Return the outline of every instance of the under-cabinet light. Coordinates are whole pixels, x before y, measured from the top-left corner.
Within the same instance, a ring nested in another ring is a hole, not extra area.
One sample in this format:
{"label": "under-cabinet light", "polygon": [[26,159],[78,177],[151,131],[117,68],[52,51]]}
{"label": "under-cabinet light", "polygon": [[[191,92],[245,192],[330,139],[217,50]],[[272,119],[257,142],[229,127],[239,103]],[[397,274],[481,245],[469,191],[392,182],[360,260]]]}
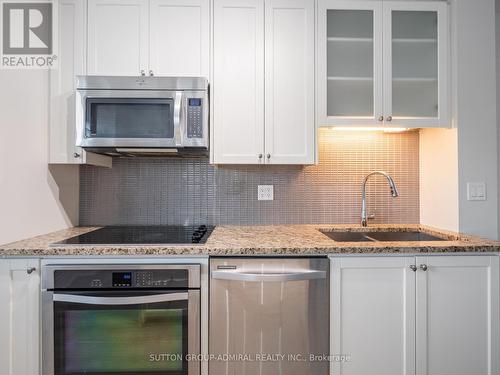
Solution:
{"label": "under-cabinet light", "polygon": [[393,133],[404,132],[410,130],[409,128],[398,128],[378,127],[332,127],[329,129],[340,131],[362,132],[375,131],[379,131],[389,133]]}

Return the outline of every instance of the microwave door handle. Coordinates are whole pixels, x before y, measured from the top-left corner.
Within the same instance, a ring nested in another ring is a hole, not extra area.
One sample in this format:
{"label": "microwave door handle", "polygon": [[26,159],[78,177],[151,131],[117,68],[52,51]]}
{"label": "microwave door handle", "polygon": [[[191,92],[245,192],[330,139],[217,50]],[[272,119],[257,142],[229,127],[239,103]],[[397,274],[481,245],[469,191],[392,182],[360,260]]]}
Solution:
{"label": "microwave door handle", "polygon": [[64,302],[95,305],[132,305],[153,303],[177,301],[181,301],[188,300],[188,293],[186,292],[180,293],[160,294],[143,296],[131,297],[102,297],[67,294],[60,294],[54,293],[53,298],[53,302]]}
{"label": "microwave door handle", "polygon": [[287,273],[262,273],[240,272],[232,270],[219,270],[215,271],[212,271],[212,278],[215,279],[236,281],[257,282],[279,282],[300,281],[309,280],[326,279],[326,271],[317,271],[313,270]]}
{"label": "microwave door handle", "polygon": [[182,119],[182,100],[183,96],[182,92],[176,92],[175,96],[174,105],[174,139],[176,147],[182,147],[182,135],[183,131],[181,123]]}

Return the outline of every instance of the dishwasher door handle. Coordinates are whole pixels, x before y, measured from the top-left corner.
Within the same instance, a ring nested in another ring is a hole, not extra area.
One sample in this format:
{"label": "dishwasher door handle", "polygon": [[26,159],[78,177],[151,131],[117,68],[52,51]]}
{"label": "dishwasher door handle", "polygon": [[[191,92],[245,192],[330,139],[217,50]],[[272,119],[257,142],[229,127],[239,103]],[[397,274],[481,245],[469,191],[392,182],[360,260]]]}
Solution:
{"label": "dishwasher door handle", "polygon": [[182,293],[159,294],[133,297],[100,297],[71,294],[60,294],[54,293],[53,298],[53,302],[65,302],[81,304],[102,305],[132,305],[164,302],[188,300],[188,295],[187,291]]}
{"label": "dishwasher door handle", "polygon": [[216,270],[212,272],[212,279],[237,281],[258,282],[280,282],[299,281],[310,280],[325,279],[327,275],[326,271],[311,270],[305,271],[285,273],[262,273],[242,272],[231,270]]}

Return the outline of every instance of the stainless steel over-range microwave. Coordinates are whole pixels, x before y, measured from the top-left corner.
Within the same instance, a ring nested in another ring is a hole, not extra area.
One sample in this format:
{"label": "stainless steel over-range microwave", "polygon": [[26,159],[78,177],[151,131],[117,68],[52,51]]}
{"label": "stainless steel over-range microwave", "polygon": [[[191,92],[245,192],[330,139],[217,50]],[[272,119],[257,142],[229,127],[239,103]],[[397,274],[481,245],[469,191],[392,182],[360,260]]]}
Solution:
{"label": "stainless steel over-range microwave", "polygon": [[84,148],[89,151],[112,155],[144,154],[207,153],[209,143],[208,110],[208,80],[200,77],[146,77],[94,76],[78,76],[76,95],[76,145]]}

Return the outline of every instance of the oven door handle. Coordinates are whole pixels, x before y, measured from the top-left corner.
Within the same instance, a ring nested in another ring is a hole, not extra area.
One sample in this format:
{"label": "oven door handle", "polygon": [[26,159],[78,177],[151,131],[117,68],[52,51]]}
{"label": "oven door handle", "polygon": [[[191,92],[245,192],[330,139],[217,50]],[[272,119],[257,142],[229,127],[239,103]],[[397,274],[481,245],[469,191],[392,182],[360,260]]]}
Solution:
{"label": "oven door handle", "polygon": [[82,304],[101,305],[132,305],[154,303],[188,300],[188,293],[186,292],[180,293],[160,294],[143,296],[131,297],[100,297],[69,294],[58,294],[56,292],[53,296],[53,302],[65,302]]}

